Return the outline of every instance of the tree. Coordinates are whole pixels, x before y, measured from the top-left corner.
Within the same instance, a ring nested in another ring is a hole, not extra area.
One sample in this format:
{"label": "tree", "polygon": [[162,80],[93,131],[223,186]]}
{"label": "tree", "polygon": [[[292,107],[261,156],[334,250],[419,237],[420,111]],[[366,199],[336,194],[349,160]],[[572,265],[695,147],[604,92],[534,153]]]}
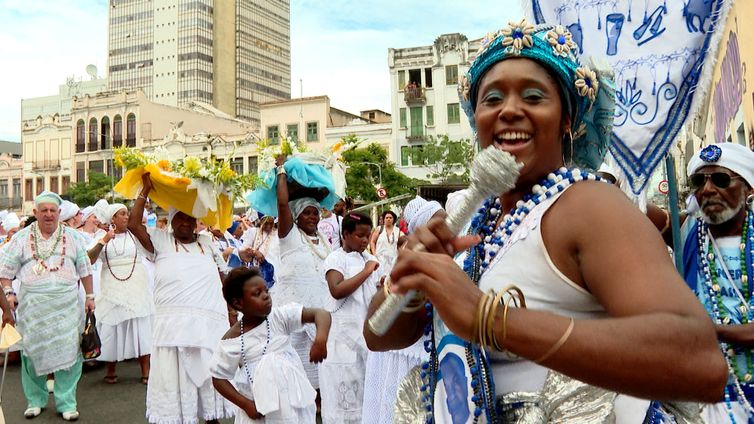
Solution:
{"label": "tree", "polygon": [[92,205],[101,199],[109,197],[112,187],[114,183],[113,178],[102,173],[89,171],[88,175],[88,179],[71,185],[68,191],[68,195],[73,203],[75,203],[81,208]]}
{"label": "tree", "polygon": [[363,148],[351,149],[343,152],[343,158],[348,167],[346,174],[347,188],[347,195],[368,202],[373,202],[379,200],[376,194],[376,187],[379,183],[379,173],[375,166],[366,162],[375,163],[381,167],[382,184],[388,193],[389,198],[407,193],[413,193],[416,187],[421,181],[410,178],[396,170],[395,165],[387,160],[387,151],[377,144],[371,144]]}
{"label": "tree", "polygon": [[429,171],[428,177],[437,180],[444,184],[451,183],[459,183],[468,184],[471,164],[475,154],[475,150],[469,139],[451,140],[448,135],[440,135],[438,136],[429,136],[427,143],[423,147],[423,159],[425,164]]}

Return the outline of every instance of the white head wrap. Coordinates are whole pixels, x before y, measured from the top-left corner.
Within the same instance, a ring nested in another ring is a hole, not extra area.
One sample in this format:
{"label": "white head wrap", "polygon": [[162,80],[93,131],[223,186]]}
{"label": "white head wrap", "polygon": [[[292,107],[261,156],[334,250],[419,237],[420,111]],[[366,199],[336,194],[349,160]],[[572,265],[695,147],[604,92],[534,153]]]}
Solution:
{"label": "white head wrap", "polygon": [[20,227],[20,220],[18,216],[14,213],[8,213],[2,221],[2,225],[3,229],[7,232],[13,229]]}
{"label": "white head wrap", "polygon": [[259,215],[255,209],[249,208],[246,212],[246,218],[253,222],[257,221],[259,219]]}
{"label": "white head wrap", "polygon": [[291,210],[294,222],[299,216],[307,207],[312,206],[316,208],[319,211],[321,208],[320,204],[314,198],[308,197],[297,199],[289,202],[289,206]]}
{"label": "white head wrap", "polygon": [[687,176],[690,176],[701,168],[707,166],[718,166],[726,168],[739,175],[748,183],[749,187],[754,188],[754,151],[740,144],[726,142],[707,146],[693,156],[690,160],[687,167]]}
{"label": "white head wrap", "polygon": [[52,203],[60,207],[63,201],[61,197],[56,193],[49,191],[44,191],[37,195],[34,200],[35,206],[45,203]]}
{"label": "white head wrap", "polygon": [[82,211],[82,221],[86,221],[89,217],[95,214],[95,207],[93,206],[86,206]]}
{"label": "white head wrap", "polygon": [[60,206],[60,210],[59,221],[64,222],[74,217],[79,213],[80,209],[75,203],[65,200],[64,200]]}
{"label": "white head wrap", "polygon": [[423,225],[425,225],[436,212],[442,209],[442,206],[436,201],[428,201],[419,196],[409,202],[404,209],[403,215],[408,225],[408,232],[413,233],[418,228]]}
{"label": "white head wrap", "polygon": [[6,218],[4,217],[7,217],[9,213],[8,210],[4,210],[0,211],[0,222]]}
{"label": "white head wrap", "polygon": [[104,199],[96,203],[95,207],[97,216],[101,223],[106,225],[110,225],[112,221],[112,217],[119,211],[122,209],[127,209],[125,205],[120,203],[108,204]]}

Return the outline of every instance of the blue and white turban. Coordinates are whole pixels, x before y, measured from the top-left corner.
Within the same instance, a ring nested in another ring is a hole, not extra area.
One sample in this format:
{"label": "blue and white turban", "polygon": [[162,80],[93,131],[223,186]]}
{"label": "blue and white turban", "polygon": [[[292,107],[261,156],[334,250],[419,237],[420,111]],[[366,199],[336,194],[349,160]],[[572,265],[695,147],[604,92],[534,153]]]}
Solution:
{"label": "blue and white turban", "polygon": [[573,157],[573,165],[587,169],[596,170],[602,162],[611,139],[615,101],[615,92],[612,71],[606,68],[598,71],[589,66],[582,65],[576,54],[578,47],[569,31],[564,26],[542,25],[534,26],[523,20],[517,23],[509,23],[508,27],[489,34],[485,37],[473,63],[459,83],[458,91],[461,105],[468,118],[472,128],[476,133],[475,112],[480,82],[488,70],[501,61],[513,58],[525,58],[533,60],[547,69],[555,76],[563,98],[564,109],[569,113],[573,130],[573,153],[569,142],[564,144],[564,157]]}
{"label": "blue and white turban", "polygon": [[742,177],[748,184],[750,188],[754,188],[754,151],[742,145],[734,143],[725,142],[707,146],[691,158],[687,167],[687,176],[690,176],[701,168],[707,166],[720,166],[728,169]]}

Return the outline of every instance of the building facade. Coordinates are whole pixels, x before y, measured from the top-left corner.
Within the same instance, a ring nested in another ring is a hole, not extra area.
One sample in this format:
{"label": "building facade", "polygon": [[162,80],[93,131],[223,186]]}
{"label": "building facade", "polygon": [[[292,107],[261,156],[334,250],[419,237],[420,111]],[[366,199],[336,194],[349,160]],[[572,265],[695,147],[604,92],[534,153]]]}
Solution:
{"label": "building facade", "polygon": [[468,120],[460,107],[457,91],[458,80],[468,69],[473,59],[473,55],[480,46],[480,40],[469,41],[464,34],[453,33],[439,36],[431,46],[425,46],[395,49],[391,48],[388,52],[388,61],[390,76],[391,107],[395,118],[392,123],[393,135],[391,157],[395,158],[400,171],[413,178],[427,179],[426,159],[423,154],[423,145],[428,142],[430,136],[448,135],[453,140],[473,138]]}
{"label": "building facade", "polygon": [[109,9],[108,36],[109,55],[108,60],[109,89],[115,91],[141,89],[149,100],[171,106],[186,107],[196,103],[210,105],[232,116],[247,120],[258,125],[260,121],[259,104],[267,101],[290,98],[290,0],[111,0]]}
{"label": "building facade", "polygon": [[375,143],[381,145],[387,152],[391,151],[391,140],[392,126],[390,114],[380,110],[372,110],[364,111],[357,115],[332,107],[328,96],[316,96],[288,100],[269,102],[261,105],[261,137],[275,144],[282,138],[298,141],[312,151],[325,151],[345,137],[354,134],[365,145]]}
{"label": "building facade", "polygon": [[0,209],[5,209],[17,212],[21,211],[23,199],[22,194],[23,165],[22,152],[22,144],[16,142],[0,141]]}

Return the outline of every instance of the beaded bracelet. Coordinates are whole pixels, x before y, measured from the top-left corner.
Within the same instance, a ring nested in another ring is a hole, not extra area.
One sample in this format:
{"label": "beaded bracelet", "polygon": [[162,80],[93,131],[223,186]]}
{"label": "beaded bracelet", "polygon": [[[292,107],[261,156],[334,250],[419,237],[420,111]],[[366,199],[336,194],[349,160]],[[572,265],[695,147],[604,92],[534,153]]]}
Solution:
{"label": "beaded bracelet", "polygon": [[571,316],[570,320],[569,325],[564,333],[561,337],[546,353],[533,362],[540,364],[551,357],[555,353],[562,347],[570,336],[575,325],[575,320]]}

